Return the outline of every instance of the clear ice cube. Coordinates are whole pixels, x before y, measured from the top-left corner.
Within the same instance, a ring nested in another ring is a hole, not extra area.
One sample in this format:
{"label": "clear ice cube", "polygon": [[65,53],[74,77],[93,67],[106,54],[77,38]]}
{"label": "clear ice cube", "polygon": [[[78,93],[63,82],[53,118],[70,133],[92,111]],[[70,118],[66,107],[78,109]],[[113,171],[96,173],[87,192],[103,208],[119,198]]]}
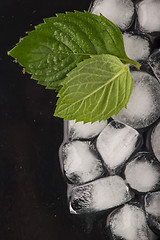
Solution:
{"label": "clear ice cube", "polygon": [[69,201],[70,205],[71,213],[79,214],[84,213],[90,213],[109,209],[114,207],[125,203],[129,201],[132,197],[124,180],[119,176],[115,175],[116,176],[111,176],[103,178],[98,179],[92,182],[82,185],[73,187],[70,191]]}
{"label": "clear ice cube", "polygon": [[130,186],[133,190],[134,189],[139,192],[146,192],[156,190],[159,186],[160,188],[160,165],[155,158],[151,153],[143,152],[142,153],[138,153],[137,156],[135,156],[133,160],[126,164],[125,173],[126,181]]}
{"label": "clear ice cube", "polygon": [[148,32],[146,33],[156,32],[160,31],[160,1],[158,0],[145,0],[138,2],[136,6],[138,18],[139,27],[142,32]]}
{"label": "clear ice cube", "polygon": [[101,161],[93,150],[91,145],[89,141],[74,141],[68,143],[64,145],[62,150],[63,156],[62,158],[64,174],[71,183],[76,184],[81,184],[92,180],[99,177],[104,173],[104,169]]}
{"label": "clear ice cube", "polygon": [[119,209],[114,211],[111,215],[109,221],[109,225],[113,239],[117,239],[119,236],[119,239],[128,240],[149,240],[149,233],[147,224],[144,211],[139,207],[135,205],[131,204],[125,204],[124,206]]}
{"label": "clear ice cube", "polygon": [[123,34],[124,44],[127,56],[132,59],[137,61],[140,60],[145,60],[149,57],[150,53],[150,44],[148,39],[143,37],[139,35],[136,35],[132,33],[125,33]]}
{"label": "clear ice cube", "polygon": [[149,58],[148,62],[154,73],[158,80],[160,81],[160,49],[158,49],[152,53]]}
{"label": "clear ice cube", "polygon": [[134,86],[132,94],[127,106],[127,109],[123,108],[117,116],[113,116],[113,118],[131,126],[138,129],[146,127],[150,125],[157,120],[160,115],[160,84],[156,78],[149,74],[145,72],[139,71],[132,71],[131,73],[134,80]]}
{"label": "clear ice cube", "polygon": [[124,166],[123,165],[128,159],[137,149],[141,142],[141,138],[139,133],[136,130],[129,126],[120,122],[116,121],[111,121],[102,131],[98,137],[96,142],[96,146],[98,151],[100,154],[106,165],[108,170],[112,173],[115,173],[117,169],[118,170],[120,166]]}
{"label": "clear ice cube", "polygon": [[151,134],[151,145],[153,152],[158,160],[160,161],[160,121],[154,128]]}
{"label": "clear ice cube", "polygon": [[98,121],[91,124],[90,122],[85,124],[82,122],[75,122],[75,120],[71,120],[69,121],[68,122],[68,134],[70,139],[89,139],[94,137],[98,135],[106,125],[107,125],[108,121],[104,121],[98,122]]}
{"label": "clear ice cube", "polygon": [[89,10],[93,13],[99,15],[100,13],[110,20],[120,28],[123,30],[129,28],[132,22],[134,14],[134,5],[132,1],[130,0],[95,0],[91,9]]}

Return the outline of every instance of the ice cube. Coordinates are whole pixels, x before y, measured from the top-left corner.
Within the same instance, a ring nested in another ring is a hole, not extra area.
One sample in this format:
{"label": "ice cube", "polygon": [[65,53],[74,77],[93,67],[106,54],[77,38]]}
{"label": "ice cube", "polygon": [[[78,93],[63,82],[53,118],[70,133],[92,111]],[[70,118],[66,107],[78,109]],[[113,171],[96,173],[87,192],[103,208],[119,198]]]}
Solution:
{"label": "ice cube", "polygon": [[154,153],[157,159],[160,161],[160,121],[155,127],[152,132],[151,135],[151,146]]}
{"label": "ice cube", "polygon": [[160,81],[160,49],[158,49],[152,53],[149,58],[149,61],[148,62],[154,73],[158,80]]}
{"label": "ice cube", "polygon": [[134,60],[145,60],[149,57],[150,53],[150,45],[149,41],[145,36],[145,38],[139,35],[136,35],[132,33],[124,33],[123,36],[125,48],[126,52],[128,57]]}
{"label": "ice cube", "polygon": [[160,1],[158,0],[142,0],[144,1],[140,1],[136,6],[138,18],[139,27],[141,31],[149,33],[153,32],[157,32],[160,31]]}
{"label": "ice cube", "polygon": [[152,229],[157,233],[160,233],[160,191],[156,192],[148,193],[145,197],[145,210],[147,214],[147,220],[150,227]]}
{"label": "ice cube", "polygon": [[111,176],[103,178],[98,179],[92,182],[82,185],[73,187],[70,193],[69,201],[71,206],[72,212],[73,214],[73,212],[77,214],[86,213],[90,213],[109,209],[122,204],[131,200],[131,196],[127,186],[124,181],[120,176]]}
{"label": "ice cube", "polygon": [[113,239],[117,239],[130,240],[149,240],[149,233],[144,211],[143,212],[142,208],[135,206],[137,205],[129,204],[125,204],[124,206],[119,209],[114,211],[111,215],[109,221],[109,225]]}
{"label": "ice cube", "polygon": [[145,198],[145,209],[148,214],[152,214],[150,215],[157,217],[155,218],[160,218],[160,191],[156,192],[148,193]]}
{"label": "ice cube", "polygon": [[150,125],[157,120],[160,115],[160,84],[156,78],[149,74],[145,72],[139,71],[132,71],[131,73],[133,77],[134,81],[134,86],[132,94],[127,106],[127,109],[123,108],[117,116],[113,116],[113,118],[125,123],[137,129],[146,127]]}
{"label": "ice cube", "polygon": [[94,137],[98,135],[106,125],[107,125],[108,121],[104,121],[98,122],[98,121],[91,124],[92,123],[88,123],[84,124],[83,122],[75,122],[75,120],[71,120],[69,121],[68,122],[68,126],[69,138],[72,139],[89,139]]}
{"label": "ice cube", "polygon": [[76,184],[81,184],[92,180],[101,176],[104,172],[104,171],[101,160],[97,157],[95,152],[92,149],[91,145],[89,141],[83,141],[85,142],[79,141],[75,141],[64,144],[62,151],[63,155],[62,160],[63,158],[63,168],[65,175],[70,182]]}
{"label": "ice cube", "polygon": [[133,20],[134,14],[134,5],[132,1],[130,0],[95,0],[91,9],[89,10],[93,13],[99,15],[100,13],[110,20],[120,28],[123,30],[129,28]]}
{"label": "ice cube", "polygon": [[132,188],[138,191],[139,192],[146,192],[156,190],[159,186],[160,188],[160,166],[155,158],[151,153],[144,152],[142,153],[138,153],[133,160],[126,165],[125,172],[126,181],[130,186]]}
{"label": "ice cube", "polygon": [[111,121],[102,131],[98,137],[96,143],[96,145],[97,149],[105,163],[107,168],[110,172],[110,173],[114,173],[118,170],[119,170],[120,165],[121,167],[135,151],[140,144],[142,139],[141,140],[141,135],[136,130],[129,126],[120,122],[116,121]]}

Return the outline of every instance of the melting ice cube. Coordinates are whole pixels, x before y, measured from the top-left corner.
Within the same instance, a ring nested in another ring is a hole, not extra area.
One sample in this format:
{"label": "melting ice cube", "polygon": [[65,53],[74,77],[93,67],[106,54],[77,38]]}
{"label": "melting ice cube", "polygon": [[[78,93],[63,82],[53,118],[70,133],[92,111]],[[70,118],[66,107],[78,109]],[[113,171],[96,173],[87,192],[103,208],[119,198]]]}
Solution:
{"label": "melting ice cube", "polygon": [[122,204],[129,201],[131,198],[128,188],[125,183],[123,179],[121,177],[114,175],[116,176],[111,176],[99,179],[89,183],[83,185],[77,186],[72,188],[69,199],[72,210],[73,208],[72,212],[79,214],[84,213],[90,213],[109,209]]}
{"label": "melting ice cube", "polygon": [[123,36],[124,42],[126,53],[128,57],[134,60],[145,60],[149,57],[150,53],[150,44],[148,39],[143,37],[139,35],[136,35],[132,33],[124,33]]}
{"label": "melting ice cube", "polygon": [[131,187],[132,188],[140,192],[146,192],[156,190],[159,186],[160,188],[160,165],[152,154],[148,153],[144,152],[146,153],[138,153],[136,157],[130,162],[126,165],[125,174],[126,180],[127,182]]}
{"label": "melting ice cube", "polygon": [[129,126],[120,122],[116,121],[112,121],[106,126],[100,134],[97,139],[96,145],[97,149],[105,163],[107,167],[110,172],[115,173],[117,169],[118,168],[124,164],[128,159],[137,149],[141,142],[141,138],[139,133],[136,130]]}
{"label": "melting ice cube", "polygon": [[113,238],[114,239],[118,239],[115,237],[119,237],[120,239],[129,240],[149,240],[149,233],[144,211],[141,208],[131,204],[125,204],[124,206],[119,209],[114,211],[111,215],[109,221],[109,225]]}
{"label": "melting ice cube", "polygon": [[155,32],[160,31],[160,1],[158,0],[143,0],[138,3],[136,7],[137,7],[137,13],[138,17],[139,27],[141,31],[150,33],[151,32]]}
{"label": "melting ice cube", "polygon": [[159,49],[155,51],[150,55],[149,60],[148,62],[152,69],[155,75],[160,82],[160,49]]}
{"label": "melting ice cube", "polygon": [[120,28],[123,30],[129,28],[132,22],[134,14],[134,6],[132,1],[130,0],[95,0],[91,9],[89,10],[93,13],[99,15],[100,13],[110,20]]}
{"label": "melting ice cube", "polygon": [[82,142],[83,141],[74,141],[68,143],[63,146],[63,151],[62,149],[63,155],[63,167],[65,175],[68,179],[71,182],[75,184],[79,184],[87,182],[101,176],[104,172],[104,171],[101,160],[97,157],[95,153],[91,148],[90,142],[86,141]]}
{"label": "melting ice cube", "polygon": [[88,123],[84,124],[83,122],[77,122],[76,124],[75,120],[72,120],[68,121],[68,130],[69,138],[72,139],[89,139],[94,137],[98,135],[106,125],[107,125],[108,121],[104,121],[98,122],[98,121],[91,124],[92,123]]}
{"label": "melting ice cube", "polygon": [[131,73],[133,77],[134,81],[134,86],[132,94],[127,106],[127,109],[123,108],[117,116],[114,116],[114,119],[116,119],[129,125],[135,128],[142,128],[146,127],[150,125],[157,120],[160,115],[160,84],[156,78],[149,74],[145,72],[137,71],[132,71]]}

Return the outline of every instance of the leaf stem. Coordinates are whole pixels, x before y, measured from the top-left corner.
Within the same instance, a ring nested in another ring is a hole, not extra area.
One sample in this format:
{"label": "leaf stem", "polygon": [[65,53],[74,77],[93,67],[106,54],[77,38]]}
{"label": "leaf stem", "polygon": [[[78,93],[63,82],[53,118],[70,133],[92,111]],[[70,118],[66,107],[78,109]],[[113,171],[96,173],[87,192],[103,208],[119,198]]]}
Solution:
{"label": "leaf stem", "polygon": [[140,63],[129,58],[124,59],[120,58],[119,57],[120,60],[126,63],[131,64],[136,67],[136,68],[140,70],[141,66],[141,64]]}

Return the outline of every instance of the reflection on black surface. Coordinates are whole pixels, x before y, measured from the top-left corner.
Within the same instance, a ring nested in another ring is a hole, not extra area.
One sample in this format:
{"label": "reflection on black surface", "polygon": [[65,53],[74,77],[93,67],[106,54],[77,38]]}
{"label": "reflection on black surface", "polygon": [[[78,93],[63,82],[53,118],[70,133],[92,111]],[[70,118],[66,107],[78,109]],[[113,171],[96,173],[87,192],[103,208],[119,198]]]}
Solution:
{"label": "reflection on black surface", "polygon": [[0,77],[1,81],[0,94],[0,151],[1,155],[0,160],[0,239],[5,240],[49,240],[53,239],[57,240],[66,239],[90,239],[92,235],[89,235],[83,231],[83,224],[80,228],[74,217],[69,215],[66,198],[66,187],[60,169],[58,157],[58,150],[63,138],[63,121],[52,116],[55,107],[56,99],[56,92],[47,90],[32,80],[28,74],[23,75],[21,67],[17,64],[13,64],[11,58],[7,56],[7,52],[19,41],[19,38],[24,36],[26,31],[32,30],[34,25],[41,23],[43,18],[52,16],[58,12],[88,9],[90,1],[83,0],[79,2],[58,0],[60,1],[47,0],[45,1],[31,0],[2,0],[0,3],[0,27],[2,34],[0,40]]}

